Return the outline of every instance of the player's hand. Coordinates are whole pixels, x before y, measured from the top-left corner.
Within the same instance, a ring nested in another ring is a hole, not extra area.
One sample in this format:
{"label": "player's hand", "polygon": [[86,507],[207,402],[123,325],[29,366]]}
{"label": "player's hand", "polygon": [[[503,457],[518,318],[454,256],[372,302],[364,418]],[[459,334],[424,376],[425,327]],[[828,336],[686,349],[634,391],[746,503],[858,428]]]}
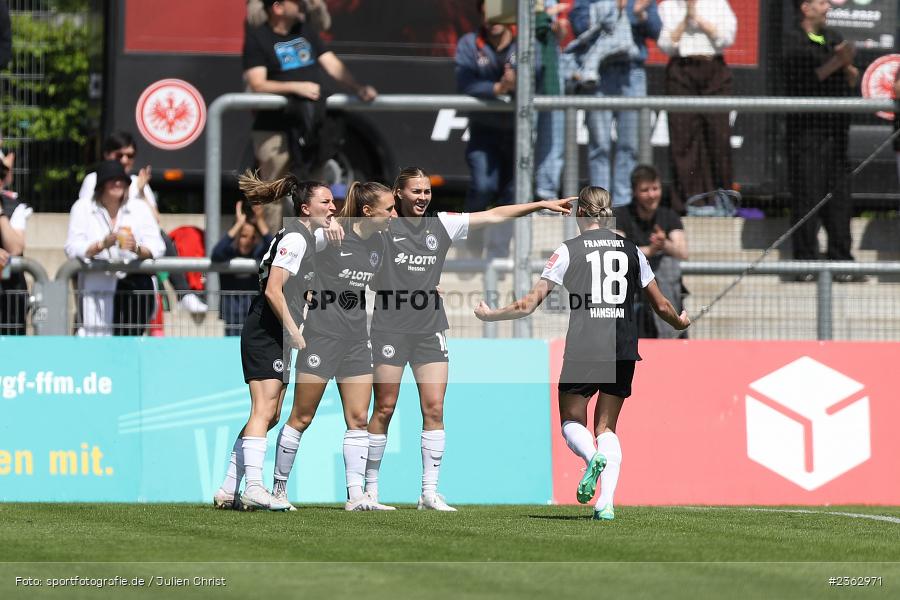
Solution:
{"label": "player's hand", "polygon": [[572,202],[578,198],[574,196],[562,199],[541,201],[540,203],[543,208],[552,212],[559,213],[566,215],[571,214]]}
{"label": "player's hand", "polygon": [[475,306],[474,313],[477,318],[482,321],[490,321],[493,314],[493,310],[488,306],[486,302],[482,300]]}
{"label": "player's hand", "polygon": [[683,310],[678,317],[678,321],[677,325],[673,325],[674,328],[679,331],[687,329],[691,324],[691,322],[686,310]]}
{"label": "player's hand", "polygon": [[301,350],[305,349],[306,345],[305,339],[302,334],[298,332],[297,334],[291,335],[290,340],[290,345],[294,348]]}
{"label": "player's hand", "polygon": [[376,98],[378,94],[377,90],[373,86],[367,85],[363,85],[357,90],[356,94],[362,101],[366,102],[370,102]]}
{"label": "player's hand", "polygon": [[332,218],[329,227],[323,229],[325,237],[329,244],[335,247],[340,247],[344,236],[344,229],[336,219]]}
{"label": "player's hand", "polygon": [[0,248],[0,268],[5,267],[10,259],[10,255],[7,251]]}
{"label": "player's hand", "polygon": [[319,99],[321,94],[321,89],[319,83],[309,82],[295,82],[293,87],[295,95],[311,100],[315,101]]}

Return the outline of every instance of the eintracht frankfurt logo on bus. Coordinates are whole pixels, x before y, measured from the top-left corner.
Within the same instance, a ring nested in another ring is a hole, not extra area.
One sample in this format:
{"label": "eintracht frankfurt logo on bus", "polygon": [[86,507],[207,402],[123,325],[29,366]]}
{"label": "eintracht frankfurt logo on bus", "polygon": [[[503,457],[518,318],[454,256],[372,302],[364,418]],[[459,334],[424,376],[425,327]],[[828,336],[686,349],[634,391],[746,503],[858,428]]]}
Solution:
{"label": "eintracht frankfurt logo on bus", "polygon": [[186,147],[196,140],[202,132],[206,122],[206,108],[204,99],[197,89],[185,81],[178,79],[165,79],[156,82],[147,87],[138,100],[135,115],[137,126],[144,138],[153,145],[164,150],[175,150]]}
{"label": "eintracht frankfurt logo on bus", "polygon": [[[900,68],[900,54],[889,54],[881,57],[874,61],[867,69],[863,77],[861,86],[863,98],[881,99],[893,99],[893,86],[898,68]],[[894,113],[880,110],[876,115],[887,120],[894,120]]]}

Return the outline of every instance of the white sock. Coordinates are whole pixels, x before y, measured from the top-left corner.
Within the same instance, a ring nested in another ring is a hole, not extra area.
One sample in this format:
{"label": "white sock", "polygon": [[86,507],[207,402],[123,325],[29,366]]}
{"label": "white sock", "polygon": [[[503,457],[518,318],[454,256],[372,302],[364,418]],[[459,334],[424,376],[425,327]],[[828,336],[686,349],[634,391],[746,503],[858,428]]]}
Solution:
{"label": "white sock", "polygon": [[365,488],[366,492],[370,492],[376,497],[378,493],[378,480],[380,468],[386,445],[386,434],[376,434],[368,433],[369,447],[365,475]]}
{"label": "white sock", "polygon": [[303,432],[295,429],[286,424],[281,429],[277,438],[277,444],[275,456],[274,479],[276,486],[281,482],[286,482],[291,472]]}
{"label": "white sock", "polygon": [[562,423],[562,433],[567,445],[574,453],[582,458],[587,465],[593,457],[596,451],[594,444],[594,438],[590,431],[583,425],[576,421],[567,420]]}
{"label": "white sock", "polygon": [[263,486],[262,472],[267,446],[267,439],[264,437],[255,437],[245,436],[242,441],[242,445],[244,457],[245,473],[247,481],[247,488],[256,485]]}
{"label": "white sock", "polygon": [[445,448],[445,430],[431,430],[422,432],[421,439],[423,466],[422,489],[423,495],[436,493],[438,482],[440,467]]}
{"label": "white sock", "polygon": [[244,460],[242,444],[242,438],[238,437],[235,441],[230,455],[230,459],[225,478],[220,488],[222,492],[233,495],[237,493],[239,489],[240,483],[244,475]]}
{"label": "white sock", "polygon": [[611,432],[606,432],[597,437],[597,449],[607,458],[607,463],[600,477],[600,494],[595,506],[602,509],[608,504],[613,504],[613,497],[619,476],[622,459],[622,452],[619,440],[615,433]]}
{"label": "white sock", "polygon": [[367,464],[369,441],[368,431],[363,430],[347,430],[344,437],[343,448],[348,494],[350,500],[354,501],[362,495],[365,482],[365,472]]}

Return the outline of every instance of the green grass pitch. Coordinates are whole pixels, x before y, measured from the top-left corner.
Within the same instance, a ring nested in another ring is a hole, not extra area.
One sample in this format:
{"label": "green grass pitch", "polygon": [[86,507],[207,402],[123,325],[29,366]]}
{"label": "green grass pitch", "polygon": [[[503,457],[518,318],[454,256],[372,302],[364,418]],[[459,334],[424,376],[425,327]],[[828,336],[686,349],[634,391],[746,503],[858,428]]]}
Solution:
{"label": "green grass pitch", "polygon": [[[900,597],[900,507],[818,507],[805,512],[778,512],[741,508],[619,507],[615,522],[589,521],[590,508],[554,506],[462,506],[457,514],[415,511],[406,506],[393,513],[347,513],[337,506],[302,507],[294,513],[242,513],[192,505],[0,504],[0,597],[131,598],[208,597],[283,598],[428,598],[535,598],[553,600],[577,596],[587,598],[753,598]],[[49,587],[48,578],[109,578],[144,579],[144,587]],[[829,585],[829,577],[881,577],[880,583],[860,586]],[[195,584],[194,577],[224,578],[225,587]],[[885,516],[885,521],[827,513],[852,513]],[[42,586],[16,584],[16,577],[41,579]],[[173,587],[172,577],[189,583]]]}

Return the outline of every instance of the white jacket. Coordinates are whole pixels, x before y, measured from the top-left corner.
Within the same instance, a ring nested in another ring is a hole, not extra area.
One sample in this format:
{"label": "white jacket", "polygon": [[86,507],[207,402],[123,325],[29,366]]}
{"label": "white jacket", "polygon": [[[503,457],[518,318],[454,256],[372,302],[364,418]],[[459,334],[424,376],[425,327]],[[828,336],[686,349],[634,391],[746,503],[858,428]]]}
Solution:
{"label": "white jacket", "polygon": [[[89,246],[104,239],[111,231],[117,231],[125,226],[130,227],[138,246],[143,246],[149,250],[154,259],[165,254],[165,245],[161,237],[158,224],[146,203],[139,200],[129,200],[119,210],[115,228],[106,209],[92,198],[77,200],[71,210],[65,250],[67,257],[89,261],[85,255]],[[110,335],[113,322],[113,296],[119,278],[126,277],[124,272],[102,272],[80,273],[78,277],[78,288],[82,296],[81,306],[83,327],[79,335]],[[125,262],[138,258],[134,252],[122,250],[115,245],[96,254],[92,259]]]}

